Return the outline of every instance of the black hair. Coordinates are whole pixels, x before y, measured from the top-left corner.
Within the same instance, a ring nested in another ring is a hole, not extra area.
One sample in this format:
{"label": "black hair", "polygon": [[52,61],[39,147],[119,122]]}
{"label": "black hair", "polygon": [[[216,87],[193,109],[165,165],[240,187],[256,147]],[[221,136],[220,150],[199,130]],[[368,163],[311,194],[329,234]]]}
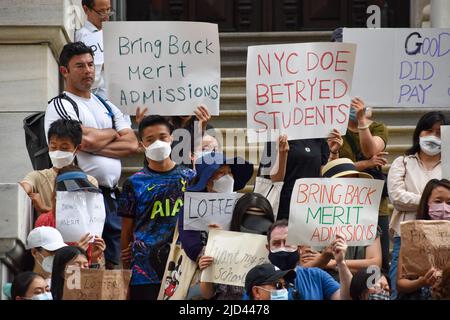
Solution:
{"label": "black hair", "polygon": [[425,186],[420,199],[417,211],[416,219],[421,220],[432,220],[429,215],[428,210],[429,212],[429,207],[428,202],[431,195],[432,191],[438,187],[443,187],[447,189],[448,190],[450,190],[450,181],[446,179],[440,179],[442,180],[435,179],[431,179]]}
{"label": "black hair", "polygon": [[286,219],[280,219],[282,220],[278,220],[270,226],[267,232],[267,236],[268,244],[270,245],[271,238],[271,234],[275,228],[280,227],[288,227],[288,220]]}
{"label": "black hair", "polygon": [[95,4],[95,0],[82,0],[82,6],[85,6],[91,9],[93,8]]}
{"label": "black hair", "polygon": [[138,134],[139,132],[139,137],[142,141],[142,136],[144,129],[145,129],[150,126],[161,125],[165,125],[169,129],[169,133],[172,134],[173,130],[173,126],[172,125],[167,119],[167,118],[157,115],[149,115],[151,116],[146,116],[141,122],[139,125]]}
{"label": "black hair", "polygon": [[58,119],[51,124],[48,131],[48,141],[50,141],[51,137],[55,136],[58,138],[69,138],[76,148],[82,141],[82,129],[79,121],[62,119]]}
{"label": "black hair", "polygon": [[250,208],[254,207],[263,210],[264,216],[273,223],[274,221],[274,216],[272,207],[269,201],[261,194],[252,192],[244,195],[237,201],[234,208],[230,225],[230,231],[235,231],[239,232],[247,212]]}
{"label": "black hair", "polygon": [[45,280],[42,276],[34,272],[30,271],[26,271],[16,275],[12,283],[11,290],[11,300],[15,300],[17,296],[18,297],[24,297],[31,284],[34,280],[35,278],[40,277],[44,279]]}
{"label": "black hair", "polygon": [[[369,288],[367,282],[371,276],[372,278],[376,269],[370,269],[369,270],[370,266],[359,270],[353,275],[350,285],[349,291],[352,300],[361,300],[362,296]],[[384,276],[387,280],[390,287],[391,286],[391,282],[389,277],[385,271],[381,270],[380,277]],[[374,279],[377,280],[379,279]]]}
{"label": "black hair", "polygon": [[94,53],[91,47],[88,47],[87,45],[80,41],[77,42],[69,43],[64,46],[62,50],[59,58],[59,62],[60,66],[63,66],[67,68],[70,61],[74,56],[76,56],[84,54],[91,54],[92,57],[94,57]]}
{"label": "black hair", "polygon": [[67,246],[63,247],[56,251],[53,264],[51,282],[51,292],[54,300],[61,300],[63,295],[65,279],[64,280],[66,266],[71,260],[80,255],[84,255],[87,259],[88,257],[85,251],[81,248],[77,246]]}
{"label": "black hair", "polygon": [[406,155],[413,155],[420,151],[420,134],[422,131],[431,129],[434,124],[440,122],[442,126],[450,124],[449,120],[442,112],[438,111],[432,111],[423,115],[419,120],[414,131],[412,141],[412,147],[405,152]]}

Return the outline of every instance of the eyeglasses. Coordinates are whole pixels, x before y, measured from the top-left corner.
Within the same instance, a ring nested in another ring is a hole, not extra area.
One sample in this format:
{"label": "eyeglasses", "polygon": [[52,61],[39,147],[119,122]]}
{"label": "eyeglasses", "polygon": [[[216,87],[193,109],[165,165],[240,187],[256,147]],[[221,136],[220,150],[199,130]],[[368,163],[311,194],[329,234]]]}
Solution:
{"label": "eyeglasses", "polygon": [[100,12],[92,8],[89,9],[93,11],[98,15],[98,16],[102,18],[109,17],[113,16],[115,13],[116,12],[110,9],[105,12]]}
{"label": "eyeglasses", "polygon": [[[274,286],[276,290],[280,290],[285,288],[285,285],[281,282],[280,281],[278,282],[269,284]],[[256,286],[268,292],[272,291],[270,290],[260,286]]]}

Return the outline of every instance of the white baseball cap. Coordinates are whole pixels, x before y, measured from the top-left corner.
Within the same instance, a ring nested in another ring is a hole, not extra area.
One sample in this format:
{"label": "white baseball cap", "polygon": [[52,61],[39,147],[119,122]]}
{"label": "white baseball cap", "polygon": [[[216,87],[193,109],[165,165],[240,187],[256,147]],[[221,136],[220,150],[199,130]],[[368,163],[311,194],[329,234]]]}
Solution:
{"label": "white baseball cap", "polygon": [[52,227],[42,226],[43,227],[38,227],[32,230],[29,234],[27,238],[27,243],[26,245],[27,249],[36,248],[41,247],[48,251],[54,251],[59,249],[65,246],[67,246],[64,242],[62,236],[58,230]]}

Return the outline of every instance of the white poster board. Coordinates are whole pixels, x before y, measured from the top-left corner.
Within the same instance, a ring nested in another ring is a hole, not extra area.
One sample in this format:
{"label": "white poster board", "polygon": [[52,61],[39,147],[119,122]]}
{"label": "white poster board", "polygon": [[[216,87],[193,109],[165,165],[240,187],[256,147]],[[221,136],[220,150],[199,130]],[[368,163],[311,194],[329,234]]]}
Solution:
{"label": "white poster board", "polygon": [[386,29],[344,28],[343,35],[344,42],[357,44],[358,48],[356,57],[355,70],[351,95],[361,97],[369,106],[390,107],[450,107],[450,29],[423,28],[419,29],[402,28],[398,29],[390,28]]}
{"label": "white poster board", "polygon": [[102,236],[106,215],[102,193],[86,192],[76,192],[58,191],[56,194],[56,227],[60,232],[65,242],[77,242],[87,233],[93,235]]}
{"label": "white poster board", "polygon": [[450,125],[446,125],[448,126],[441,126],[441,154],[442,174],[442,178],[449,179],[450,181]]}
{"label": "white poster board", "polygon": [[103,30],[96,32],[88,34],[87,36],[83,37],[82,41],[88,46],[91,47],[94,53],[94,61],[95,65],[101,65],[104,63],[104,59],[103,52],[104,52],[103,45]]}
{"label": "white poster board", "polygon": [[[288,135],[289,140],[327,137],[332,129],[336,128],[344,135],[346,131],[351,98],[349,94],[352,86],[353,69],[356,49],[356,45],[340,43],[301,43],[297,44],[289,44],[254,46],[248,47],[247,64],[247,117],[248,139],[250,143],[256,142],[273,141],[277,139],[277,130]],[[271,137],[267,136],[270,129],[274,131]]]}
{"label": "white poster board", "polygon": [[243,194],[239,193],[214,193],[192,192],[186,192],[184,195],[184,221],[183,230],[191,230],[208,231],[208,225],[212,224],[216,224],[225,230],[229,230],[231,220],[235,204],[237,201]]}
{"label": "white poster board", "polygon": [[205,251],[205,256],[212,256],[214,259],[212,265],[203,271],[201,275],[201,281],[222,284],[240,286],[244,287],[245,281],[245,277],[249,270],[256,266],[268,262],[268,252],[266,248],[267,240],[267,236],[252,234],[212,229],[209,233],[207,245]]}
{"label": "white poster board", "polygon": [[103,24],[104,34],[104,41],[105,73],[110,100],[126,114],[134,115],[137,106],[149,107],[149,114],[166,115],[192,115],[199,104],[205,104],[208,108],[211,115],[219,115],[220,79],[220,49],[217,24],[194,22],[152,21],[154,22],[107,22]]}
{"label": "white poster board", "polygon": [[335,240],[335,235],[339,234],[345,237],[349,246],[362,246],[371,244],[376,238],[379,209],[384,181],[380,180],[356,178],[306,178],[296,180],[292,194],[290,206],[288,237],[287,242],[294,245],[326,246]]}

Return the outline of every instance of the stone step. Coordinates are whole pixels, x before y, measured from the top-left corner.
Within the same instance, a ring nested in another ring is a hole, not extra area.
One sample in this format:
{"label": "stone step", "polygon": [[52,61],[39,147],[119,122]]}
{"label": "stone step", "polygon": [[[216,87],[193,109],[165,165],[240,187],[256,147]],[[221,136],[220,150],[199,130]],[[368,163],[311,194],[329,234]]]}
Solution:
{"label": "stone step", "polygon": [[226,33],[219,33],[221,48],[236,47],[244,47],[256,45],[275,44],[293,43],[314,42],[330,41],[331,37],[332,31],[304,31],[300,32],[260,32]]}
{"label": "stone step", "polygon": [[225,77],[221,79],[221,94],[245,94],[246,92],[246,78],[244,77]]}

